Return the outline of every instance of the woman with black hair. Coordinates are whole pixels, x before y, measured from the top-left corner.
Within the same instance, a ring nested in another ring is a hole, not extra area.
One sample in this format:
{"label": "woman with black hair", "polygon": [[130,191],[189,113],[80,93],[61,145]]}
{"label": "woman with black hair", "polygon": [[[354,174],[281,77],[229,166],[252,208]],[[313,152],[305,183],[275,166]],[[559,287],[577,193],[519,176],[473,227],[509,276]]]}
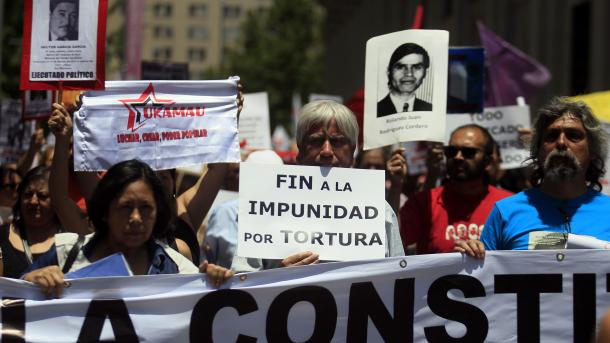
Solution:
{"label": "woman with black hair", "polygon": [[0,226],[0,260],[2,267],[1,277],[19,278],[24,271],[41,255],[49,250],[53,246],[55,234],[61,231],[61,226],[53,208],[49,193],[49,167],[39,166],[27,172],[17,188],[17,199],[13,207],[13,222]]}
{"label": "woman with black hair", "polygon": [[[159,179],[148,165],[137,160],[128,160],[112,166],[96,186],[88,203],[89,218],[95,232],[85,237],[74,234],[60,234],[56,236],[55,249],[51,249],[34,264],[31,269],[39,268],[23,276],[25,280],[38,284],[47,296],[62,294],[64,274],[78,269],[116,253],[122,253],[132,274],[139,275],[206,272],[213,285],[218,285],[233,274],[230,270],[205,263],[198,268],[192,262],[170,247],[163,241],[173,216],[173,210],[169,196]],[[90,227],[88,221],[79,214],[75,204],[68,197],[68,152],[72,130],[72,122],[70,116],[62,105],[54,104],[54,110],[48,124],[56,137],[56,150],[53,161],[51,176],[51,195],[56,205],[57,213],[63,225],[78,233]]]}

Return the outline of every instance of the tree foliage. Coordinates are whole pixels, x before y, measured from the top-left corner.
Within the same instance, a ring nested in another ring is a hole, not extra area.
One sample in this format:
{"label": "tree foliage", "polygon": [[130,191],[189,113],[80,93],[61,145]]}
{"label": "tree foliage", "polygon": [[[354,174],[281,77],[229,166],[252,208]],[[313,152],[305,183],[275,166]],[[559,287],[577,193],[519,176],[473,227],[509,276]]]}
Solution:
{"label": "tree foliage", "polygon": [[250,12],[242,27],[239,47],[226,52],[221,70],[211,71],[211,75],[220,72],[240,76],[246,92],[268,91],[272,126],[279,124],[290,127],[292,93],[306,94],[323,91],[322,76],[321,78],[323,45],[322,34],[323,10],[312,0],[274,0],[271,8],[265,11]]}
{"label": "tree foliage", "polygon": [[2,61],[0,77],[0,98],[19,98],[19,85],[21,61],[22,32],[23,24],[23,0],[12,0],[10,1],[4,1],[0,2],[4,7],[4,17],[2,25],[1,43],[2,45]]}

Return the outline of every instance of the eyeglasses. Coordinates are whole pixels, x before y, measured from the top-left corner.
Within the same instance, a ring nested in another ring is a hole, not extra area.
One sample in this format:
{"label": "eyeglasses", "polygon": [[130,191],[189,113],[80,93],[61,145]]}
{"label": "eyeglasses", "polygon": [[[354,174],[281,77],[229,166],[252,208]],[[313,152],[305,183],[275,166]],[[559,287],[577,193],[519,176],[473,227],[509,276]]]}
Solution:
{"label": "eyeglasses", "polygon": [[448,158],[454,158],[460,151],[464,159],[470,159],[474,158],[474,157],[478,151],[481,151],[481,149],[472,147],[468,147],[448,146],[444,146],[443,148],[445,156]]}

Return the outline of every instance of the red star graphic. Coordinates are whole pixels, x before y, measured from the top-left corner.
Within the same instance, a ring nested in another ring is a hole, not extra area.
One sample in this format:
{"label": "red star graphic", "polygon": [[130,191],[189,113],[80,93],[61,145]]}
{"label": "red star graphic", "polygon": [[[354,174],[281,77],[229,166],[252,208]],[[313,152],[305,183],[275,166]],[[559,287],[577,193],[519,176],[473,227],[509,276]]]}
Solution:
{"label": "red star graphic", "polygon": [[170,105],[175,103],[175,101],[168,99],[157,99],[152,83],[149,84],[142,94],[136,99],[126,99],[118,100],[126,106],[129,111],[128,123],[127,124],[127,129],[133,132],[142,127],[147,119],[142,120],[142,113],[137,108],[138,106],[143,108],[146,105],[155,107],[160,106]]}

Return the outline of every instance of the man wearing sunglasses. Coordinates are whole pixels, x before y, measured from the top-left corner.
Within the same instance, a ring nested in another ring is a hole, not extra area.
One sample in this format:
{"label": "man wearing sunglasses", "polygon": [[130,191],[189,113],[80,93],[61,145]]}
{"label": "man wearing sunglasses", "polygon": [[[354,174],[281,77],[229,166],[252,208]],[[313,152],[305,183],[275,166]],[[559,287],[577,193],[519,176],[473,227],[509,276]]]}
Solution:
{"label": "man wearing sunglasses", "polygon": [[416,98],[415,94],[416,90],[420,87],[427,74],[430,63],[430,59],[427,51],[420,46],[414,43],[405,43],[397,48],[392,54],[387,69],[389,94],[377,103],[377,117],[381,117],[397,113],[416,111],[432,111],[432,104],[423,100]]}
{"label": "man wearing sunglasses", "polygon": [[456,241],[479,238],[483,225],[495,202],[511,195],[511,193],[494,187],[489,184],[488,170],[491,164],[494,145],[493,139],[486,129],[473,123],[458,128],[451,133],[449,144],[443,148],[446,159],[448,182],[437,188],[422,191],[412,196],[401,210],[401,234],[404,247],[416,244],[416,253],[422,254],[452,252]]}
{"label": "man wearing sunglasses", "polygon": [[563,98],[555,98],[547,105],[540,109],[534,128],[530,149],[533,171],[530,177],[532,188],[496,203],[485,225],[481,239],[457,243],[456,250],[480,258],[484,257],[485,250],[511,250],[562,249],[568,247],[571,235],[591,236],[604,241],[610,241],[610,197],[601,193],[601,179],[605,171],[604,163],[606,159],[608,147],[607,136],[588,106],[582,102],[573,102]]}

